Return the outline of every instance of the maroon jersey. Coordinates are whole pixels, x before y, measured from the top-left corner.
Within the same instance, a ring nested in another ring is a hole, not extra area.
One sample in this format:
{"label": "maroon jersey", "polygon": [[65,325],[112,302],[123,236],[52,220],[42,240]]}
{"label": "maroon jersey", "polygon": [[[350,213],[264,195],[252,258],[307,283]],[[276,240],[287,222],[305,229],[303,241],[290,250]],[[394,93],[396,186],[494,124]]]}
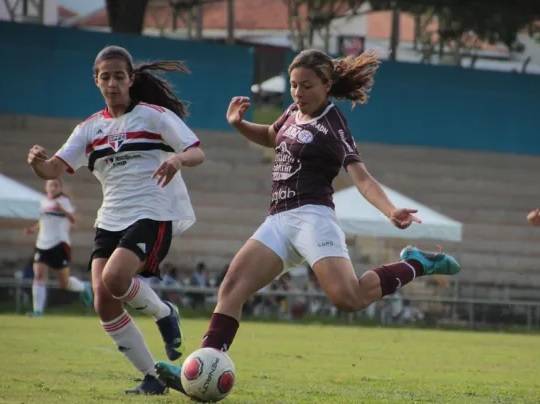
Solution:
{"label": "maroon jersey", "polygon": [[285,211],[309,204],[322,205],[334,208],[332,197],[334,191],[332,183],[342,167],[354,162],[361,162],[361,158],[357,150],[345,119],[336,106],[329,104],[319,117],[307,122],[298,122],[297,117],[298,107],[293,103],[278,119],[272,126],[277,134],[275,141],[276,145],[275,150],[276,154],[273,167],[273,178],[272,195],[269,214]]}

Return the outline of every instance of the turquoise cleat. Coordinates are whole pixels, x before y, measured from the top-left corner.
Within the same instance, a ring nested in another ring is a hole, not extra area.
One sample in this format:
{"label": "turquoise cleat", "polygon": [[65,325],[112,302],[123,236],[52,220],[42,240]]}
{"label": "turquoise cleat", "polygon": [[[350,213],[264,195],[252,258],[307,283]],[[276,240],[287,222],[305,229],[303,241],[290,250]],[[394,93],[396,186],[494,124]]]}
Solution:
{"label": "turquoise cleat", "polygon": [[29,317],[34,317],[32,318],[41,317],[43,316],[43,312],[39,311],[30,311],[32,312],[28,312],[25,314]]}
{"label": "turquoise cleat", "polygon": [[84,289],[81,293],[81,296],[84,303],[88,308],[92,308],[93,306],[93,294],[92,287],[90,283],[91,282],[84,282]]}
{"label": "turquoise cleat", "polygon": [[187,395],[182,385],[181,380],[181,367],[170,364],[162,361],[158,361],[155,365],[155,369],[161,382],[170,388],[178,391],[185,395]]}
{"label": "turquoise cleat", "polygon": [[420,262],[423,266],[424,270],[423,275],[433,275],[437,274],[442,275],[455,275],[460,272],[461,268],[456,259],[449,255],[441,252],[436,253],[434,252],[428,252],[422,251],[415,247],[411,246],[408,246],[401,251],[400,256],[401,260],[411,259]]}

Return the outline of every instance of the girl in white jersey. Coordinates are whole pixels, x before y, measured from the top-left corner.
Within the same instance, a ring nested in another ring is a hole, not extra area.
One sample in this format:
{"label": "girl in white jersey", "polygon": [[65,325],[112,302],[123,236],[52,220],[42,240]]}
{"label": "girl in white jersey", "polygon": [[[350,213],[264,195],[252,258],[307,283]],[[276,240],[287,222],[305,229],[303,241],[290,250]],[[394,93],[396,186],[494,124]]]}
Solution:
{"label": "girl in white jersey", "polygon": [[172,92],[167,82],[150,73],[151,70],[189,72],[181,62],[158,62],[134,66],[131,56],[124,48],[111,46],[104,49],[97,55],[94,65],[94,81],[104,97],[106,108],[96,113],[76,127],[69,139],[53,157],[49,158],[41,146],[33,146],[29,153],[28,162],[39,177],[50,179],[58,178],[64,170],[71,172],[85,165],[101,182],[103,194],[103,203],[97,214],[94,248],[90,261],[96,310],[106,333],[111,336],[118,348],[144,377],[140,385],[125,392],[135,394],[164,394],[166,387],[156,377],[154,361],[140,331],[124,307],[124,303],[154,318],[164,341],[167,355],[170,360],[178,359],[184,346],[176,307],[160,299],[147,283],[141,281],[137,276],[159,276],[158,265],[168,252],[172,236],[183,232],[196,221],[187,190],[179,169],[201,164],[204,158],[198,139],[182,120],[186,113],[186,108]]}
{"label": "girl in white jersey", "polygon": [[63,184],[61,179],[47,180],[45,188],[47,197],[40,204],[40,220],[33,226],[25,228],[25,234],[30,235],[38,233],[37,237],[33,263],[34,279],[32,287],[33,309],[28,315],[32,317],[38,317],[43,315],[47,292],[46,285],[49,269],[55,270],[59,284],[63,289],[81,293],[84,302],[87,306],[92,306],[92,294],[90,284],[70,275],[69,265],[71,260],[70,234],[70,228],[75,222],[75,210],[69,198],[63,192]]}
{"label": "girl in white jersey", "polygon": [[[275,149],[276,156],[273,168],[273,183],[269,215],[266,220],[235,256],[220,287],[218,301],[201,346],[224,350],[230,347],[238,329],[243,303],[254,293],[269,283],[283,272],[305,260],[313,270],[322,288],[332,303],[342,311],[355,311],[363,309],[382,297],[391,294],[418,276],[436,274],[454,274],[460,271],[459,264],[449,255],[424,253],[413,247],[406,247],[401,254],[402,261],[375,268],[357,277],[349,257],[344,234],[339,225],[332,204],[333,182],[341,167],[345,168],[360,193],[386,216],[398,228],[403,229],[420,220],[414,215],[416,209],[398,208],[393,205],[378,182],[369,174],[358,152],[344,117],[336,106],[329,101],[329,97],[350,100],[354,103],[365,103],[379,62],[373,53],[365,53],[360,56],[334,60],[324,53],[316,50],[308,50],[300,53],[289,67],[291,94],[294,102],[273,125],[260,125],[244,121],[242,117],[251,104],[247,97],[234,97],[226,113],[229,123],[247,138],[257,144]],[[178,377],[178,368],[164,363],[157,363],[158,371],[171,387],[182,390]]]}

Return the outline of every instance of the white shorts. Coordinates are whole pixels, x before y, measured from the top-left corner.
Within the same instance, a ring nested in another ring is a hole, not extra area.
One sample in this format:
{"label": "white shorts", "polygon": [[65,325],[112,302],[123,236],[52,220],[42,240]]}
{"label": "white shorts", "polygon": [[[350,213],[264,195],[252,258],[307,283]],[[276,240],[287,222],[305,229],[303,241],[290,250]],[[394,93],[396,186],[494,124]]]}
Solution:
{"label": "white shorts", "polygon": [[270,248],[282,259],[284,266],[284,271],[299,265],[305,261],[312,267],[320,259],[330,257],[339,257],[350,259],[344,233],[340,227],[334,210],[326,206],[320,205],[306,205],[298,208],[268,216],[265,221],[250,238],[260,242]]}

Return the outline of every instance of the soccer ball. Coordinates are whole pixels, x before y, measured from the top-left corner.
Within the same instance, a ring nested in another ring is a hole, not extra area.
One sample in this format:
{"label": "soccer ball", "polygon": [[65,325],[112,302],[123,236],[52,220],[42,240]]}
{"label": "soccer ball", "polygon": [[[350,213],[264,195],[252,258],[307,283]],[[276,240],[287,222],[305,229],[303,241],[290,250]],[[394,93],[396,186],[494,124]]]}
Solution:
{"label": "soccer ball", "polygon": [[213,348],[202,348],[195,351],[186,358],[182,366],[181,375],[181,379],[182,385],[188,395],[193,399],[205,402],[216,402],[221,400],[227,396],[231,391],[233,387],[235,379],[235,368],[233,363],[229,356],[224,352]]}

